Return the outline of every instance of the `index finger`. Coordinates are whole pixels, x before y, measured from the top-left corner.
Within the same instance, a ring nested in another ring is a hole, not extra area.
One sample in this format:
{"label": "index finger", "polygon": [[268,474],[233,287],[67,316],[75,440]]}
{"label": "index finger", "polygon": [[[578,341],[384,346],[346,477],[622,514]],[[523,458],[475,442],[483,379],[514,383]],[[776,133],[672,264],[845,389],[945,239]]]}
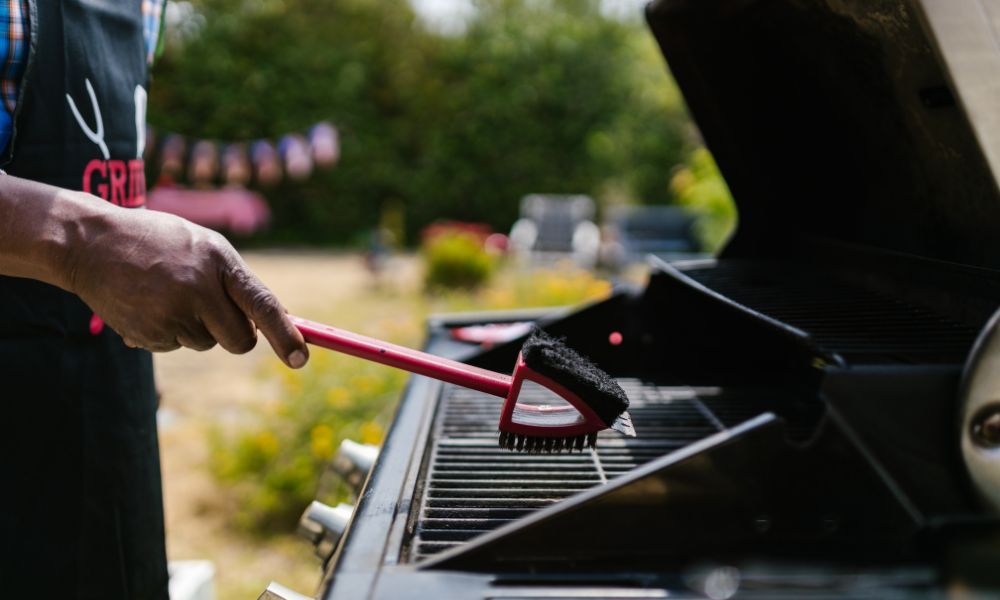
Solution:
{"label": "index finger", "polygon": [[276,355],[290,367],[296,369],[305,365],[308,360],[309,353],[304,338],[288,317],[285,310],[276,297],[259,279],[244,266],[238,265],[228,270],[224,277],[224,285],[227,293],[239,309],[251,320],[267,339]]}

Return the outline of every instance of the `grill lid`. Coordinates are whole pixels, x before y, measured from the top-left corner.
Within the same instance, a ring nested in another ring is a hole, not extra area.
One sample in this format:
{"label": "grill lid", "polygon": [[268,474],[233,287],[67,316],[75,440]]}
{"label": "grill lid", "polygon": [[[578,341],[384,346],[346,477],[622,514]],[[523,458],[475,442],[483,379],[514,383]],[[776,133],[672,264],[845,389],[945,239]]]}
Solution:
{"label": "grill lid", "polygon": [[741,227],[726,251],[729,256],[794,255],[802,238],[827,238],[970,265],[1000,269],[1000,195],[995,177],[1000,171],[1000,87],[1000,47],[994,27],[1000,23],[1000,2],[971,0],[654,0],[647,10],[649,22],[701,130],[737,200]]}

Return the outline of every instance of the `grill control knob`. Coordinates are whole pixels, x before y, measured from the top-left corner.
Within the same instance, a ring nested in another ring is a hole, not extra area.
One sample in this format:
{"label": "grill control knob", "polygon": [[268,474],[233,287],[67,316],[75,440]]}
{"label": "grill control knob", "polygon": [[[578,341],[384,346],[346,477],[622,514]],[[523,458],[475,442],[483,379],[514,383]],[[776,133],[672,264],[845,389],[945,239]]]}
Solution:
{"label": "grill control knob", "polygon": [[299,534],[314,545],[316,555],[322,560],[327,560],[332,554],[340,538],[346,530],[353,514],[354,506],[344,503],[332,507],[318,501],[313,501],[305,511],[300,519],[298,529]]}
{"label": "grill control knob", "polygon": [[378,447],[372,445],[362,444],[345,439],[341,444],[331,464],[331,469],[336,473],[357,492],[362,486],[377,458],[379,453]]}
{"label": "grill control knob", "polygon": [[997,311],[982,331],[974,346],[965,369],[960,397],[961,449],[964,461],[974,485],[982,498],[995,512],[1000,512],[1000,311]]}
{"label": "grill control knob", "polygon": [[275,582],[271,582],[261,595],[258,598],[258,600],[312,600],[312,597],[306,596],[293,591]]}

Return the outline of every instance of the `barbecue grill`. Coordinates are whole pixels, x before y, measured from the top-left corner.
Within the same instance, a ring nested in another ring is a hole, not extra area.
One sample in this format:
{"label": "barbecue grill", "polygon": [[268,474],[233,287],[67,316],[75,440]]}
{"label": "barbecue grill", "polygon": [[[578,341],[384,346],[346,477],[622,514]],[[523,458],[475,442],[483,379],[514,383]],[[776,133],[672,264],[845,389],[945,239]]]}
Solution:
{"label": "barbecue grill", "polygon": [[[501,403],[489,396],[419,377],[411,379],[389,433],[335,550],[323,552],[325,574],[317,598],[487,598],[495,600],[610,598],[931,598],[964,589],[999,595],[1000,522],[981,502],[961,460],[958,429],[964,370],[1000,303],[1000,124],[996,123],[1000,58],[994,27],[1000,20],[1000,3],[974,0],[656,0],[646,9],[649,23],[740,208],[740,229],[718,259],[673,263],[652,260],[649,282],[641,289],[618,289],[609,299],[571,312],[462,315],[430,320],[427,350],[498,371],[512,365],[523,337],[484,349],[457,340],[451,332],[470,325],[536,322],[614,374],[631,397],[634,440],[603,432],[593,450],[561,455],[509,453],[496,447],[496,428]],[[277,586],[269,597],[292,597]]]}

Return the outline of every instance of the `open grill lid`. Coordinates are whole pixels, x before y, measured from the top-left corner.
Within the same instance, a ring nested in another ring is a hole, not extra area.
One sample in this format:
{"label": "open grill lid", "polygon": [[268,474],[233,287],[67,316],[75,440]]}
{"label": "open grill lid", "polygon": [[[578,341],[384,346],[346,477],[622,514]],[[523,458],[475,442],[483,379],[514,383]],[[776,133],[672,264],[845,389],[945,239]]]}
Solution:
{"label": "open grill lid", "polygon": [[1000,268],[1000,194],[995,176],[1000,172],[1000,52],[992,25],[1000,22],[1000,2],[968,0],[654,0],[646,10],[649,22],[708,145],[733,192],[740,214],[740,227],[725,253],[729,256],[795,255],[805,239],[825,238],[979,267]]}

